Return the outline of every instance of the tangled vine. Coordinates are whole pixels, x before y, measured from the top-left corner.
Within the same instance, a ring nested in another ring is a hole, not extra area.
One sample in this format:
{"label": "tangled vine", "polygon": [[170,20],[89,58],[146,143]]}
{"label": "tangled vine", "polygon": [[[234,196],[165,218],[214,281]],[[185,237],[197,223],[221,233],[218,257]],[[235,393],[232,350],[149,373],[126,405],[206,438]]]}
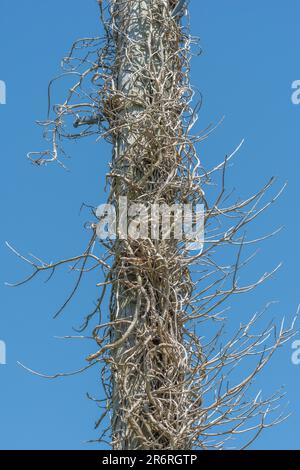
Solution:
{"label": "tangled vine", "polygon": [[[97,217],[91,225],[92,237],[83,254],[51,264],[15,253],[32,266],[33,273],[18,285],[31,279],[43,271],[53,272],[62,265],[71,265],[80,272],[75,287],[57,315],[61,313],[75,294],[86,271],[99,269],[99,296],[96,307],[85,319],[81,330],[91,329],[95,347],[87,359],[88,365],[79,372],[93,366],[100,367],[106,399],[98,427],[109,414],[111,424],[99,435],[99,442],[106,441],[108,435],[114,449],[226,449],[228,439],[236,439],[239,446],[245,448],[266,428],[282,421],[286,414],[271,415],[283,394],[279,391],[269,398],[260,393],[251,398],[251,386],[257,375],[269,361],[276,350],[294,335],[294,321],[290,327],[270,323],[259,329],[258,324],[269,308],[246,319],[242,313],[239,329],[228,337],[224,331],[228,300],[237,294],[249,292],[271,276],[277,268],[249,285],[240,285],[239,273],[250,259],[243,257],[243,248],[262,239],[247,240],[244,229],[274,202],[281,191],[263,203],[263,199],[274,183],[273,178],[261,189],[245,200],[232,201],[225,188],[227,165],[241,145],[220,164],[206,171],[196,149],[198,143],[205,139],[213,129],[209,127],[199,135],[192,134],[199,107],[193,105],[194,93],[189,79],[190,59],[197,42],[189,33],[188,21],[183,18],[187,3],[176,0],[112,0],[99,2],[104,36],[77,40],[62,63],[63,73],[49,83],[48,120],[40,123],[44,128],[46,138],[52,142],[51,150],[29,153],[28,158],[36,165],[44,166],[54,162],[65,167],[63,141],[91,136],[108,141],[113,147],[113,158],[107,177],[110,189],[107,201],[118,210],[118,199],[125,195],[131,203],[147,205],[205,205],[205,242],[202,252],[191,252],[185,240],[166,237],[135,239],[98,240],[97,235]],[[52,105],[52,89],[56,80],[74,76],[74,85],[69,89],[64,103]],[[227,247],[236,253],[231,263],[221,262]],[[110,311],[101,316],[101,307],[106,295],[110,296]],[[217,178],[219,183],[218,193],[210,187]],[[240,437],[244,433],[247,439],[242,445]]]}

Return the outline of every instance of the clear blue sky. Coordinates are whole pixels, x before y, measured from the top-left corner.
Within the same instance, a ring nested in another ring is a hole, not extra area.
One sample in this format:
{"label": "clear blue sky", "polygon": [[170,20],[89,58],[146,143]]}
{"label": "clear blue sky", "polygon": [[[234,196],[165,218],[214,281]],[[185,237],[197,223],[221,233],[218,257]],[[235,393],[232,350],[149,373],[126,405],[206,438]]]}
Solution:
{"label": "clear blue sky", "polygon": [[[46,148],[34,120],[46,118],[47,83],[59,70],[60,60],[75,38],[99,34],[98,10],[95,0],[53,0],[49,3],[36,0],[18,1],[1,0],[0,15],[0,78],[7,84],[7,104],[0,106],[0,154],[1,254],[0,275],[1,287],[0,339],[7,343],[7,366],[0,365],[0,449],[84,449],[90,447],[83,442],[97,436],[92,427],[97,415],[96,406],[85,398],[85,392],[96,394],[101,387],[96,368],[85,375],[51,382],[32,376],[16,365],[19,360],[32,368],[48,373],[72,370],[84,365],[83,357],[91,351],[88,343],[59,341],[53,337],[72,334],[71,326],[80,324],[83,313],[88,313],[96,294],[94,277],[86,279],[78,297],[59,320],[53,321],[52,315],[72,286],[72,277],[63,272],[45,286],[42,278],[16,290],[4,287],[4,282],[22,278],[29,270],[4,247],[4,241],[8,240],[25,253],[30,252],[47,260],[79,254],[88,239],[82,227],[89,214],[78,216],[82,201],[96,205],[104,201],[104,178],[110,156],[109,146],[89,140],[68,147],[73,158],[68,162],[70,173],[58,167],[34,168],[25,158],[27,151]],[[300,77],[300,61],[298,52],[300,3],[296,0],[287,2],[224,0],[191,0],[192,34],[200,36],[204,55],[193,60],[192,81],[204,98],[199,129],[226,116],[224,123],[199,150],[203,163],[207,165],[220,160],[245,137],[245,144],[230,173],[230,179],[241,195],[246,195],[256,190],[272,175],[278,176],[280,182],[288,181],[288,187],[278,204],[255,226],[260,236],[282,224],[286,227],[279,236],[261,245],[259,256],[250,268],[249,276],[255,276],[273,268],[281,260],[284,264],[274,279],[233,306],[238,322],[243,312],[251,313],[264,306],[268,300],[278,300],[271,314],[279,319],[284,315],[291,318],[299,302],[299,222],[298,218],[300,157],[299,147],[300,107],[291,104],[291,83]],[[300,449],[299,427],[300,413],[299,389],[300,368],[291,364],[291,347],[287,346],[281,350],[258,383],[265,390],[285,384],[292,415],[288,422],[264,434],[252,448],[285,449]]]}

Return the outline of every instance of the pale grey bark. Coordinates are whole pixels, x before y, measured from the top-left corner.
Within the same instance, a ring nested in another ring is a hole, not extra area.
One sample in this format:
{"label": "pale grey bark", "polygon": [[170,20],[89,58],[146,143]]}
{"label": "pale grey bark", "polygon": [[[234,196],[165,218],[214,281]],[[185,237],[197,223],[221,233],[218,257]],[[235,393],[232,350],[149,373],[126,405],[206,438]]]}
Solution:
{"label": "pale grey bark", "polygon": [[[130,118],[130,113],[134,119],[144,110],[144,99],[146,84],[142,79],[143,71],[149,59],[149,52],[147,47],[150,31],[148,18],[152,0],[136,0],[128,2],[115,0],[112,5],[113,12],[112,17],[116,19],[113,25],[117,51],[116,60],[116,89],[120,91],[124,101],[124,95],[128,97],[128,102],[123,102],[118,116],[122,122],[125,115]],[[112,372],[113,386],[113,407],[112,432],[114,447],[118,449],[135,449],[139,443],[126,438],[126,419],[123,414],[122,406],[125,402],[120,402],[120,393],[118,389],[118,382],[114,376],[118,370]],[[134,143],[136,136],[131,134],[130,129],[125,127],[115,140],[113,162],[120,162],[119,169],[130,178],[131,169],[128,161],[123,159],[128,147]],[[111,312],[113,321],[123,318],[133,319],[136,308],[136,300],[127,300],[121,285],[116,287],[116,296],[120,304],[114,305]],[[124,350],[135,344],[132,335],[121,347],[116,349],[114,353],[114,359],[117,363],[119,358],[123,356]],[[114,331],[114,341],[124,334],[123,324],[118,332]],[[118,194],[128,196],[128,187],[124,185],[124,187],[117,190]],[[120,240],[118,250],[122,252],[122,243]],[[112,202],[117,204],[117,200]]]}

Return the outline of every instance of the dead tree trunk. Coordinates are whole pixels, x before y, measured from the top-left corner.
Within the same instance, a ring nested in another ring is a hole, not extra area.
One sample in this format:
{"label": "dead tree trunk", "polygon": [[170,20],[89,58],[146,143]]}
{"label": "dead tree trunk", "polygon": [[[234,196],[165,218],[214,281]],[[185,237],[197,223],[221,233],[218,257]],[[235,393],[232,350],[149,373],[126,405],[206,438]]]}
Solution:
{"label": "dead tree trunk", "polygon": [[[151,233],[143,239],[134,239],[128,234],[127,240],[118,240],[115,246],[115,269],[118,280],[114,287],[111,305],[111,321],[115,322],[112,335],[114,341],[121,341],[120,345],[113,349],[112,360],[113,395],[113,418],[112,422],[113,444],[115,449],[165,449],[188,448],[189,444],[185,437],[185,422],[183,418],[188,409],[185,402],[184,383],[187,364],[185,347],[182,343],[182,330],[180,322],[181,301],[187,293],[189,284],[183,285],[187,272],[171,260],[176,258],[177,242],[164,238],[158,223],[156,240],[151,240]],[[178,91],[181,80],[181,68],[178,46],[180,39],[180,27],[171,14],[174,7],[168,0],[134,0],[127,2],[115,0],[112,7],[113,28],[116,47],[115,76],[116,93],[109,100],[109,113],[115,129],[111,201],[118,207],[119,196],[128,197],[128,204],[137,203],[167,205],[172,205],[181,199],[181,195],[171,184],[178,177],[179,155],[175,143],[181,130],[179,117],[182,107]],[[126,319],[130,321],[132,331],[128,334]],[[130,224],[135,224],[133,213]],[[181,283],[177,282],[179,276],[183,277]]]}

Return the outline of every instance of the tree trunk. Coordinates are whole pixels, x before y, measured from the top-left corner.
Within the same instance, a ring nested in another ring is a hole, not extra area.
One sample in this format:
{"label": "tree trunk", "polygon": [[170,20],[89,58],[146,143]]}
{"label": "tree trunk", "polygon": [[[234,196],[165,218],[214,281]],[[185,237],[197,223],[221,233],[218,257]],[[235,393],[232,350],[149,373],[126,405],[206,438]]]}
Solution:
{"label": "tree trunk", "polygon": [[[184,437],[184,425],[185,403],[184,382],[186,362],[181,329],[178,320],[181,307],[180,300],[187,293],[175,284],[178,276],[186,277],[179,266],[168,262],[177,251],[177,241],[168,239],[162,239],[158,224],[159,239],[133,239],[129,234],[126,240],[118,239],[115,245],[115,275],[118,281],[114,286],[111,299],[112,341],[119,345],[112,350],[113,415],[112,422],[113,445],[114,449],[161,449],[188,448],[189,444]],[[170,15],[174,4],[168,0],[114,0],[111,11],[116,53],[114,80],[115,92],[109,99],[108,111],[114,131],[114,146],[111,201],[120,212],[119,197],[128,197],[128,203],[161,204],[172,204],[178,202],[178,191],[174,190],[171,183],[177,176],[179,160],[174,140],[180,131],[178,121],[181,110],[177,84],[180,80],[180,63],[178,49],[180,31],[177,21]]]}

